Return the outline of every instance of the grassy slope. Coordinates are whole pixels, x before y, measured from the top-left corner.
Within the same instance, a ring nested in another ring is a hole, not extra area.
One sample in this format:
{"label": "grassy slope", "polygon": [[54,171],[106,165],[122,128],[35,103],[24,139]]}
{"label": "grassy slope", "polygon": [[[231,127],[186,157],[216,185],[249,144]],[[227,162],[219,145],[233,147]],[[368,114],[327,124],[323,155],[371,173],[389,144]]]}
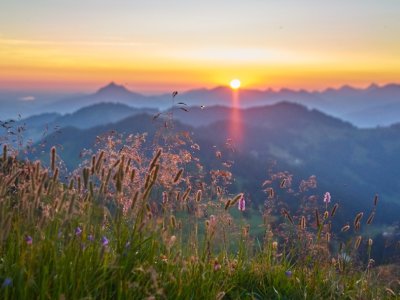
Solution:
{"label": "grassy slope", "polygon": [[[264,240],[254,240],[252,225],[247,227],[248,220],[243,217],[233,223],[232,215],[238,214],[236,205],[226,205],[230,195],[224,194],[224,187],[210,184],[199,198],[195,188],[196,173],[177,175],[178,169],[188,170],[191,162],[185,159],[185,152],[169,153],[165,148],[158,158],[148,161],[138,161],[140,156],[133,156],[139,146],[136,138],[132,146],[123,151],[115,152],[114,148],[97,155],[84,171],[80,170],[68,186],[58,182],[56,164],[48,170],[29,162],[22,164],[4,154],[0,164],[0,225],[2,229],[0,239],[0,299],[78,299],[82,298],[105,299],[323,299],[382,299],[400,291],[396,282],[383,282],[373,267],[360,264],[357,258],[359,254],[354,239],[349,238],[342,252],[330,248],[330,242],[323,238],[328,231],[325,225],[334,218],[328,215],[318,228],[308,227],[301,229],[287,221],[282,226],[287,231],[284,235],[271,230],[267,223],[264,228],[266,235]],[[169,195],[168,201],[160,201],[163,189]],[[135,176],[130,180],[134,164],[127,159],[135,158]],[[364,242],[359,247],[370,249]],[[51,159],[56,161],[55,152]],[[107,182],[108,171],[111,176]]]}

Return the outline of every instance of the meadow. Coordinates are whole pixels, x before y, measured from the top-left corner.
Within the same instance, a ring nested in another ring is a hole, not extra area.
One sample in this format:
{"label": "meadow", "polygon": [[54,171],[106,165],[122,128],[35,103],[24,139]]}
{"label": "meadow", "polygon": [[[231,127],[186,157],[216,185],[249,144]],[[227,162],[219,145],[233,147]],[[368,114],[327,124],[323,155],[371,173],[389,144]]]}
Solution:
{"label": "meadow", "polygon": [[[145,134],[102,136],[95,147],[85,153],[86,160],[73,172],[67,173],[62,160],[54,146],[45,161],[32,161],[18,158],[18,151],[7,145],[3,146],[0,164],[0,299],[7,299],[387,299],[400,297],[400,283],[395,273],[376,265],[370,252],[375,243],[366,230],[373,222],[375,212],[379,207],[379,196],[371,195],[371,213],[358,213],[351,224],[335,224],[341,228],[337,233],[332,228],[341,209],[328,193],[299,202],[297,210],[291,209],[278,194],[292,192],[291,177],[287,172],[274,173],[259,187],[265,191],[266,205],[261,209],[250,206],[246,193],[231,194],[228,188],[235,176],[227,169],[205,170],[195,154],[198,146],[187,133],[168,131],[159,133],[150,144]],[[315,184],[312,178],[303,183],[303,191],[312,189]],[[215,156],[224,155],[216,151]]]}

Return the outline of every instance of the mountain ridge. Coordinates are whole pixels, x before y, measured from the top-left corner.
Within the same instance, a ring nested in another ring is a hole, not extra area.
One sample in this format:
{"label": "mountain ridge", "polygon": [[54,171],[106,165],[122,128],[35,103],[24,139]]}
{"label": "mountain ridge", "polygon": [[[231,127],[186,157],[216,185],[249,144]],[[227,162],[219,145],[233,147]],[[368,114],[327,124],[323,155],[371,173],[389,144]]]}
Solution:
{"label": "mountain ridge", "polygon": [[[350,122],[359,127],[366,127],[387,126],[394,123],[400,122],[400,105],[383,110],[374,118],[370,117],[378,107],[384,108],[389,105],[394,105],[400,101],[400,84],[394,83],[379,85],[373,83],[365,88],[357,88],[345,85],[339,88],[329,88],[320,91],[299,89],[299,90],[284,88],[277,90],[270,89],[260,90],[243,88],[234,92],[227,86],[219,86],[212,88],[203,88],[180,92],[175,98],[175,102],[183,102],[190,106],[212,106],[217,105],[232,106],[235,93],[239,102],[239,106],[243,108],[261,106],[285,101],[302,104],[311,109],[315,108],[323,112]],[[104,102],[121,103],[135,108],[146,107],[162,110],[171,108],[173,101],[171,94],[153,95],[145,95],[131,91],[124,86],[111,82],[92,93],[58,100],[50,104],[47,103],[41,107],[42,112],[71,113],[86,106]],[[21,102],[21,106],[15,105],[15,111],[18,107],[22,110],[36,112],[38,108],[32,109],[41,104],[32,101],[29,103]],[[3,100],[0,104],[8,105]],[[9,104],[7,110],[9,114]]]}

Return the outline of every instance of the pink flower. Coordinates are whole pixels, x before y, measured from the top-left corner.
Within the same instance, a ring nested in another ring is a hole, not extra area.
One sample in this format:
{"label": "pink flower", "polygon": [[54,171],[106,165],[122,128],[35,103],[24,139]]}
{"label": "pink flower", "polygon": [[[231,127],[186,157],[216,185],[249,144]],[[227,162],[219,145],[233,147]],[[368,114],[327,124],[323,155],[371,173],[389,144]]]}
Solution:
{"label": "pink flower", "polygon": [[243,195],[242,195],[238,202],[238,210],[241,211],[245,211],[245,200]]}
{"label": "pink flower", "polygon": [[329,192],[326,192],[324,196],[324,201],[323,199],[324,203],[325,203],[327,204],[331,202],[331,196]]}
{"label": "pink flower", "polygon": [[219,271],[222,267],[220,263],[219,265],[219,263],[216,259],[214,262],[214,271]]}

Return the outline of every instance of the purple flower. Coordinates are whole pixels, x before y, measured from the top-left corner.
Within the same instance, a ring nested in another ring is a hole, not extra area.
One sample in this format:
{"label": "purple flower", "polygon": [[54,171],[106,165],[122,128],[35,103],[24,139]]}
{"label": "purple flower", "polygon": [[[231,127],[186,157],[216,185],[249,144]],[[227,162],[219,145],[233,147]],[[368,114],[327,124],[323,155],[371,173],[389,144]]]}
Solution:
{"label": "purple flower", "polygon": [[12,286],[12,282],[13,283],[11,278],[7,277],[7,279],[6,277],[1,287],[4,288],[11,286]]}
{"label": "purple flower", "polygon": [[331,202],[331,196],[329,192],[326,192],[324,196],[324,201],[323,199],[324,203],[325,203],[327,204]]}
{"label": "purple flower", "polygon": [[104,235],[101,240],[102,244],[104,247],[108,246],[109,242],[109,241]]}
{"label": "purple flower", "polygon": [[94,237],[91,233],[87,238],[89,241],[93,242],[94,241]]}
{"label": "purple flower", "polygon": [[292,271],[288,270],[285,272],[286,277],[290,278],[292,275]]}
{"label": "purple flower", "polygon": [[75,230],[75,235],[77,236],[81,235],[82,231],[83,230],[79,227],[78,226]]}
{"label": "purple flower", "polygon": [[243,195],[242,195],[238,202],[238,210],[241,211],[245,211],[245,200]]}
{"label": "purple flower", "polygon": [[27,244],[28,245],[32,245],[33,241],[32,237],[28,235],[25,237],[25,240]]}

